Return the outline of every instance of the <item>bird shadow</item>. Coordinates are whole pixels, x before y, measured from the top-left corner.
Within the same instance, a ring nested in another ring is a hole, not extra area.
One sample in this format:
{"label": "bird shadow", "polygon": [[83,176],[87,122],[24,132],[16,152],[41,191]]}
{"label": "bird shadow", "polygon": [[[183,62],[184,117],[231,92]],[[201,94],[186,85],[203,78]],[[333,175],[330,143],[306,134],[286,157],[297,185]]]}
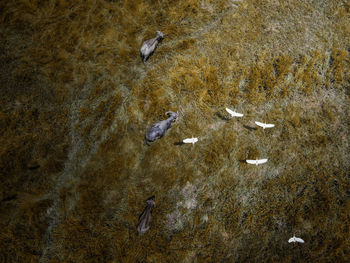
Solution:
{"label": "bird shadow", "polygon": [[11,201],[17,199],[17,194],[16,194],[9,196],[2,199],[1,202],[6,202]]}
{"label": "bird shadow", "polygon": [[242,126],[250,131],[255,130],[257,130],[257,128],[246,125],[244,125]]}
{"label": "bird shadow", "polygon": [[223,120],[228,121],[231,119],[225,116],[221,113],[220,112],[216,112],[215,115],[219,118]]}
{"label": "bird shadow", "polygon": [[237,160],[242,163],[246,163],[246,160],[244,159],[239,159],[241,160]]}
{"label": "bird shadow", "polygon": [[35,170],[41,167],[39,166],[41,165],[32,165],[34,166],[29,166],[28,169],[31,170]]}
{"label": "bird shadow", "polygon": [[174,145],[179,146],[181,146],[185,144],[184,142],[180,141],[179,142],[175,142]]}

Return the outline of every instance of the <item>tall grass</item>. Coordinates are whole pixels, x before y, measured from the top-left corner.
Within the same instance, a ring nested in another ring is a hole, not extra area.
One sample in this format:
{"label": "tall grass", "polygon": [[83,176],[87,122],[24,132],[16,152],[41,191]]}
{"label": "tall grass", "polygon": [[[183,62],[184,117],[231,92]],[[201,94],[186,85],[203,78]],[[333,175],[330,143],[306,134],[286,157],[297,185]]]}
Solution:
{"label": "tall grass", "polygon": [[[349,23],[349,4],[345,1],[262,1],[254,0],[232,1],[67,1],[63,0],[51,1],[17,0],[0,3],[0,34],[3,40],[0,44],[0,109],[1,231],[0,262],[65,262],[96,261],[119,262],[169,262],[180,261],[219,262],[223,261],[246,262],[334,261],[344,262],[348,259],[349,191]],[[144,136],[150,125],[165,118],[165,111],[179,111],[179,119],[163,138],[148,147],[144,143]],[[156,203],[150,230],[142,237],[137,235],[136,224],[147,198],[156,194]],[[139,56],[139,49],[143,41],[154,37],[156,29],[167,34],[152,57],[144,65]],[[247,158],[269,158],[268,164],[256,167],[244,163]],[[224,107],[233,108],[245,114],[242,119],[230,119]],[[277,126],[269,130],[256,129],[254,121],[271,122]],[[291,245],[286,242],[294,233],[307,241],[302,245]],[[200,138],[195,145],[180,145],[181,140],[193,136]]]}

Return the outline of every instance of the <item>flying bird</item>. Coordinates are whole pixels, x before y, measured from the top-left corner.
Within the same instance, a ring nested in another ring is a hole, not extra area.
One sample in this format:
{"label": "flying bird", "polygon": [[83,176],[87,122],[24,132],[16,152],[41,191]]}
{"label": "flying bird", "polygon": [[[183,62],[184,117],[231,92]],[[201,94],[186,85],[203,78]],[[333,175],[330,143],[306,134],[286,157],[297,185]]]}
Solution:
{"label": "flying bird", "polygon": [[226,110],[231,116],[232,117],[241,117],[244,115],[240,113],[238,113],[237,112],[230,110],[232,109],[226,108]]}
{"label": "flying bird", "polygon": [[269,124],[263,123],[256,121],[255,120],[255,124],[263,128],[263,129],[267,128],[271,128],[275,126],[274,124]]}
{"label": "flying bird", "polygon": [[188,138],[183,140],[183,143],[192,143],[193,144],[197,142],[198,140],[198,138],[197,138],[191,137],[193,138]]}
{"label": "flying bird", "polygon": [[261,164],[265,163],[269,160],[267,159],[259,159],[261,160],[255,159],[257,160],[246,160],[247,163],[252,164],[258,165]]}
{"label": "flying bird", "polygon": [[300,238],[294,236],[288,240],[289,243],[294,242],[304,243],[304,240]]}

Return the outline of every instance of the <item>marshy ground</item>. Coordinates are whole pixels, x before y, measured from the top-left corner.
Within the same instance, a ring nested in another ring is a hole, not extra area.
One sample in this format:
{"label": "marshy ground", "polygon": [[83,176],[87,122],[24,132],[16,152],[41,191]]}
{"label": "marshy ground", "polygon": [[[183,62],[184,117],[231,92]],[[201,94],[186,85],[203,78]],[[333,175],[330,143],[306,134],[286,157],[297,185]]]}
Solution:
{"label": "marshy ground", "polygon": [[[1,176],[0,209],[0,262],[338,262],[348,262],[350,258],[350,135],[350,3],[344,0],[322,1],[295,0],[107,1],[86,0],[66,1],[17,0],[0,2],[0,172]],[[179,117],[165,136],[148,147],[144,142],[145,133],[153,123],[165,119],[166,111],[178,111]],[[155,36],[156,29],[167,35],[147,63],[142,63],[139,53],[142,42]],[[150,230],[141,237],[137,232],[138,218],[152,194],[156,196]],[[268,162],[260,166],[247,165],[245,159],[268,158]],[[306,244],[290,244],[286,241],[294,234],[304,239]],[[262,130],[253,121],[275,123],[275,128]],[[241,112],[245,117],[231,119],[225,107]],[[200,139],[195,145],[179,144],[182,140],[194,136]]]}

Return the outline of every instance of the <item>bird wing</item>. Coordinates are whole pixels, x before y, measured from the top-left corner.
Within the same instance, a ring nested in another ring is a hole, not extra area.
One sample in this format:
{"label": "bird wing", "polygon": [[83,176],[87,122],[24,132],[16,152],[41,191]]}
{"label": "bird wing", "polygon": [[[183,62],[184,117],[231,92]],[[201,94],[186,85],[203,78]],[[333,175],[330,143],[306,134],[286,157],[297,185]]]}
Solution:
{"label": "bird wing", "polygon": [[226,108],[226,111],[233,117],[241,117],[244,115],[240,113],[238,113],[237,112],[230,110],[232,109]]}
{"label": "bird wing", "polygon": [[268,160],[269,159],[261,159],[256,162],[259,164],[266,163]]}
{"label": "bird wing", "polygon": [[232,116],[234,116],[234,111],[230,110],[232,109],[226,108],[226,111]]}
{"label": "bird wing", "polygon": [[247,163],[252,164],[256,164],[256,160],[246,160]]}
{"label": "bird wing", "polygon": [[234,116],[237,117],[242,117],[243,115],[243,114],[235,112],[234,111]]}
{"label": "bird wing", "polygon": [[264,127],[265,125],[265,123],[260,123],[262,122],[255,121],[255,124],[261,127]]}
{"label": "bird wing", "polygon": [[304,240],[300,238],[295,237],[295,239],[297,242],[304,243]]}
{"label": "bird wing", "polygon": [[267,128],[271,128],[275,126],[274,124],[266,124],[265,128],[266,127]]}
{"label": "bird wing", "polygon": [[295,239],[295,237],[293,237],[288,240],[289,243],[297,241]]}
{"label": "bird wing", "polygon": [[193,143],[198,141],[198,139],[196,138],[186,138],[188,139],[184,139],[183,142],[186,143]]}

